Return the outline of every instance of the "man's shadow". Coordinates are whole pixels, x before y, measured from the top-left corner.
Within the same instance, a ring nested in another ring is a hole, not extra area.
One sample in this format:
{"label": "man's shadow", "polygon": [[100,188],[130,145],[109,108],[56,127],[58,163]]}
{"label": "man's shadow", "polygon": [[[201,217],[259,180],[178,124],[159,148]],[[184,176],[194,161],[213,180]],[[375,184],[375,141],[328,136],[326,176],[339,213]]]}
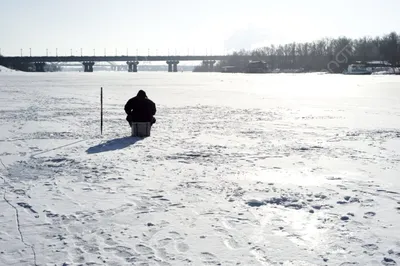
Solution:
{"label": "man's shadow", "polygon": [[130,137],[125,137],[109,140],[105,143],[101,143],[86,150],[86,153],[90,154],[94,154],[98,153],[111,151],[123,149],[132,145],[139,141],[145,139],[143,138],[138,137],[134,137],[128,136]]}

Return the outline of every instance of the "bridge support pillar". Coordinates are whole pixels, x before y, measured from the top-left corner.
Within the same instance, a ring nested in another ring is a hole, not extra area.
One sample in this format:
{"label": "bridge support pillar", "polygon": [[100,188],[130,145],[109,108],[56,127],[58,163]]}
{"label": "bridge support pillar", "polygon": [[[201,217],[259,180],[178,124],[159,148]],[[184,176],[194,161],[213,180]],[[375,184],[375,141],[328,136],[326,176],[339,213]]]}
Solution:
{"label": "bridge support pillar", "polygon": [[202,64],[206,66],[208,72],[212,72],[214,68],[214,64],[217,62],[214,60],[205,60],[202,62],[204,63]]}
{"label": "bridge support pillar", "polygon": [[176,60],[173,64],[173,72],[177,72],[177,66],[179,63],[180,62]]}
{"label": "bridge support pillar", "polygon": [[44,67],[46,63],[42,62],[35,62],[35,71],[38,72],[45,72]]}
{"label": "bridge support pillar", "polygon": [[94,62],[83,62],[84,70],[84,72],[93,72],[93,70]]}
{"label": "bridge support pillar", "polygon": [[214,64],[217,62],[214,60],[210,60],[209,63],[209,70],[211,73],[214,69]]}
{"label": "bridge support pillar", "polygon": [[168,72],[172,72],[172,64],[173,60],[169,60],[165,62],[168,64]]}
{"label": "bridge support pillar", "polygon": [[138,68],[137,67],[139,63],[139,61],[129,61],[127,62],[128,66],[128,72],[138,72]]}
{"label": "bridge support pillar", "polygon": [[179,61],[177,60],[167,60],[166,62],[168,65],[168,72],[177,72],[177,66],[179,63]]}

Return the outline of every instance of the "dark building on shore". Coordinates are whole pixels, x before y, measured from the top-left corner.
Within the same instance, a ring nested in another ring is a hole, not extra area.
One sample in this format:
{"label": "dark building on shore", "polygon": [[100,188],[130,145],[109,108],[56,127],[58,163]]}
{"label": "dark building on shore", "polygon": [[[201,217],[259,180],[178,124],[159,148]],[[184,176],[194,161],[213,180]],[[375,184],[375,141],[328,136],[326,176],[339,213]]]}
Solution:
{"label": "dark building on shore", "polygon": [[268,71],[268,64],[263,61],[253,61],[249,62],[245,70],[246,73],[267,73]]}
{"label": "dark building on shore", "polygon": [[243,67],[235,66],[223,66],[222,68],[222,72],[225,73],[267,73],[269,68],[268,67],[267,63],[266,63],[263,61],[252,61]]}

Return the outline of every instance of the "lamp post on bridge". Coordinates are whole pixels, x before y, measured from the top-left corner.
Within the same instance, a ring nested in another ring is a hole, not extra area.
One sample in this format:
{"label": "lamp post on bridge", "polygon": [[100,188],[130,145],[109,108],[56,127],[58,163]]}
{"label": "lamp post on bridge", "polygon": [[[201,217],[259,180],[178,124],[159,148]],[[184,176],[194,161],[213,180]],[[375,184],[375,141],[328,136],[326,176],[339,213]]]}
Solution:
{"label": "lamp post on bridge", "polygon": [[81,56],[82,57],[83,56],[82,53],[82,48],[80,48]]}
{"label": "lamp post on bridge", "polygon": [[21,56],[22,58],[22,53],[23,49],[19,49],[21,50]]}
{"label": "lamp post on bridge", "polygon": [[48,57],[48,48],[46,48],[46,57]]}
{"label": "lamp post on bridge", "polygon": [[32,56],[31,52],[31,48],[29,48],[30,52],[30,58]]}
{"label": "lamp post on bridge", "polygon": [[56,48],[56,57],[58,57],[58,48]]}

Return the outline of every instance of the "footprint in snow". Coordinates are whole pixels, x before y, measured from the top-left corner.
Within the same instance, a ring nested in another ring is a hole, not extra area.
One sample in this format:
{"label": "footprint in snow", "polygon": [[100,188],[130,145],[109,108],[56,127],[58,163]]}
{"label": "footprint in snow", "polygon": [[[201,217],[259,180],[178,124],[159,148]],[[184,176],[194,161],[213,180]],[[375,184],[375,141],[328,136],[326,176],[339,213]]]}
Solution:
{"label": "footprint in snow", "polygon": [[107,237],[106,239],[105,237],[104,243],[109,246],[114,246],[118,244],[118,243],[111,238],[112,237]]}
{"label": "footprint in snow", "polygon": [[18,195],[25,195],[26,193],[24,190],[20,189],[15,189],[13,192]]}
{"label": "footprint in snow", "polygon": [[122,246],[116,246],[118,247],[107,248],[107,247],[103,249],[108,252],[112,252],[116,254],[116,256],[118,256],[124,258],[128,258],[132,257],[138,254],[135,254],[135,252],[132,252],[131,248]]}
{"label": "footprint in snow", "polygon": [[200,255],[202,259],[207,261],[208,260],[216,260],[217,258],[214,254],[207,252],[202,252]]}
{"label": "footprint in snow", "polygon": [[385,257],[382,261],[382,264],[386,266],[393,266],[397,265],[396,261],[393,260],[393,259]]}
{"label": "footprint in snow", "polygon": [[43,212],[46,213],[46,217],[50,218],[54,218],[59,217],[59,215],[51,212],[51,211],[44,210]]}
{"label": "footprint in snow", "polygon": [[267,260],[267,255],[261,248],[256,246],[257,247],[253,247],[250,252],[251,252],[252,255],[263,265],[267,263],[268,264],[272,262],[268,259]]}
{"label": "footprint in snow", "polygon": [[371,218],[375,216],[377,214],[374,212],[366,212],[363,217],[366,218]]}
{"label": "footprint in snow", "polygon": [[389,255],[393,255],[399,258],[400,258],[400,252],[399,251],[395,251],[392,249],[391,248],[388,252]]}
{"label": "footprint in snow", "polygon": [[[171,231],[166,234],[168,235],[158,240],[157,233],[156,234],[152,236],[152,239],[156,240],[156,247],[161,248],[163,248],[169,245],[173,246],[178,252],[183,253],[188,251],[189,250],[189,246],[185,243],[184,244],[183,239],[179,233],[174,231]],[[161,230],[159,233],[162,234]]]}
{"label": "footprint in snow", "polygon": [[362,247],[367,250],[370,251],[375,251],[379,249],[379,247],[377,245],[373,244],[365,244],[367,245],[363,245]]}
{"label": "footprint in snow", "polygon": [[224,243],[227,248],[231,250],[235,250],[239,248],[240,248],[240,246],[238,242],[232,237],[231,237],[228,239],[224,240]]}
{"label": "footprint in snow", "polygon": [[142,244],[137,244],[135,248],[137,252],[141,254],[152,255],[154,254],[154,250],[152,248]]}
{"label": "footprint in snow", "polygon": [[163,247],[169,244],[174,241],[172,238],[167,237],[167,238],[162,239],[158,241],[158,246]]}
{"label": "footprint in snow", "polygon": [[189,246],[186,244],[182,242],[178,242],[180,243],[176,243],[175,247],[177,251],[183,253],[188,251],[189,250]]}
{"label": "footprint in snow", "polygon": [[91,244],[89,245],[85,244],[81,247],[88,253],[95,254],[100,254],[99,250],[100,252],[100,249],[98,247],[94,246]]}
{"label": "footprint in snow", "polygon": [[17,202],[17,205],[28,210],[33,213],[37,215],[34,216],[37,218],[40,216],[36,214],[38,213],[33,209],[31,205],[28,204],[23,202],[19,202],[18,204]]}

